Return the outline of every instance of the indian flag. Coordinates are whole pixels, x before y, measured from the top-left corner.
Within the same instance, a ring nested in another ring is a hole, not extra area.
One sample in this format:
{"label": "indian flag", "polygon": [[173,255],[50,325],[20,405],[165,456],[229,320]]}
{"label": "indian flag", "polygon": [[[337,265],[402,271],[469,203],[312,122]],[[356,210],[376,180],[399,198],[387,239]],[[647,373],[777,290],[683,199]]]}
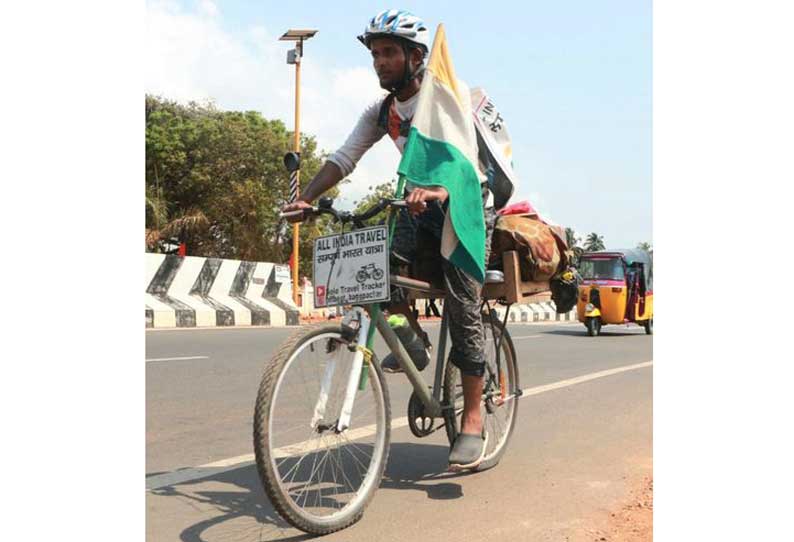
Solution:
{"label": "indian flag", "polygon": [[482,283],[485,275],[485,228],[480,178],[477,168],[477,139],[472,117],[470,92],[467,86],[456,78],[449,52],[443,25],[439,25],[421,87],[415,113],[398,171],[409,183],[425,186],[435,185],[444,187],[449,192],[449,202],[441,242],[441,253],[443,257]]}

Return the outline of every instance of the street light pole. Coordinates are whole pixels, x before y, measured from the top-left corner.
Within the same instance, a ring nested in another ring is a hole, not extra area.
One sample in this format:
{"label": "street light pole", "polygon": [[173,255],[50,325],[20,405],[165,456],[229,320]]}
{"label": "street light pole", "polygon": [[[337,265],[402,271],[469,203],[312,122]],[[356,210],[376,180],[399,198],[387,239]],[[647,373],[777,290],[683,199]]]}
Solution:
{"label": "street light pole", "polygon": [[[295,100],[294,135],[294,151],[300,155],[300,72],[303,40],[302,38],[296,45],[295,72]],[[293,288],[293,298],[296,305],[298,305],[299,297],[299,231],[300,223],[296,222],[293,226],[293,266],[292,270]],[[300,191],[300,169],[293,172],[294,177],[290,187],[291,195],[290,199],[293,203],[297,198]]]}
{"label": "street light pole", "polygon": [[[287,63],[295,65],[295,110],[293,151],[300,155],[300,67],[303,54],[303,42],[316,34],[318,30],[302,30],[290,29],[279,39],[283,41],[296,41],[296,47],[288,52]],[[293,228],[293,238],[292,257],[293,261],[292,270],[293,300],[298,306],[299,296],[299,223],[294,223]],[[292,172],[290,176],[290,202],[294,202],[298,198],[300,182],[300,169]]]}

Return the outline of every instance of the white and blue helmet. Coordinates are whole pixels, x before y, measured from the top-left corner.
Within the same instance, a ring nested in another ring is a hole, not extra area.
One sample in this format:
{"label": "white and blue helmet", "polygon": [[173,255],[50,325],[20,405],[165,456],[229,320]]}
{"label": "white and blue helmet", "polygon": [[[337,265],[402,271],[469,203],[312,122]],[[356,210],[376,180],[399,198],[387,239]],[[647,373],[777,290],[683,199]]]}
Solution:
{"label": "white and blue helmet", "polygon": [[390,9],[382,11],[370,20],[363,34],[357,37],[368,49],[372,39],[378,37],[390,37],[401,38],[411,45],[421,48],[426,55],[429,50],[429,31],[423,20],[415,15],[405,10]]}

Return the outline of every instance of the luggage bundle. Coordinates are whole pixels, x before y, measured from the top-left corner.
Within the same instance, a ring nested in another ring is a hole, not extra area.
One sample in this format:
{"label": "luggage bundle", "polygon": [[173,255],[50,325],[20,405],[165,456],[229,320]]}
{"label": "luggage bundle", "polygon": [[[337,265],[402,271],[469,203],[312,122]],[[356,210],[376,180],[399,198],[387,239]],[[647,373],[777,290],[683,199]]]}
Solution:
{"label": "luggage bundle", "polygon": [[544,222],[527,202],[522,202],[505,208],[501,211],[496,223],[492,239],[490,268],[500,269],[502,252],[513,250],[519,254],[521,281],[548,282],[558,313],[568,312],[575,306],[580,280],[578,273],[572,266],[573,253],[567,245],[563,228]]}

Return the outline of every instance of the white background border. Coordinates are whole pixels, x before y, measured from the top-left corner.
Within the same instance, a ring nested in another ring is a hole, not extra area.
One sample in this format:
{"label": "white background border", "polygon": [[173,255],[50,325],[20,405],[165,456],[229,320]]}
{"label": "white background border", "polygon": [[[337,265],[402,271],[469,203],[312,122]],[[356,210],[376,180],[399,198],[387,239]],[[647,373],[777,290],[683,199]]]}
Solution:
{"label": "white background border", "polygon": [[[81,540],[144,540],[145,404],[144,328],[140,295],[143,272],[144,100],[142,56],[144,3],[143,2],[13,3],[4,7],[0,37],[3,54],[3,237],[3,412],[7,539],[16,540],[74,536]],[[659,0],[654,9],[654,151],[655,329],[654,382],[655,540],[782,540],[790,531],[792,382],[788,285],[793,267],[790,254],[793,114],[791,3],[786,1],[726,2]]]}

